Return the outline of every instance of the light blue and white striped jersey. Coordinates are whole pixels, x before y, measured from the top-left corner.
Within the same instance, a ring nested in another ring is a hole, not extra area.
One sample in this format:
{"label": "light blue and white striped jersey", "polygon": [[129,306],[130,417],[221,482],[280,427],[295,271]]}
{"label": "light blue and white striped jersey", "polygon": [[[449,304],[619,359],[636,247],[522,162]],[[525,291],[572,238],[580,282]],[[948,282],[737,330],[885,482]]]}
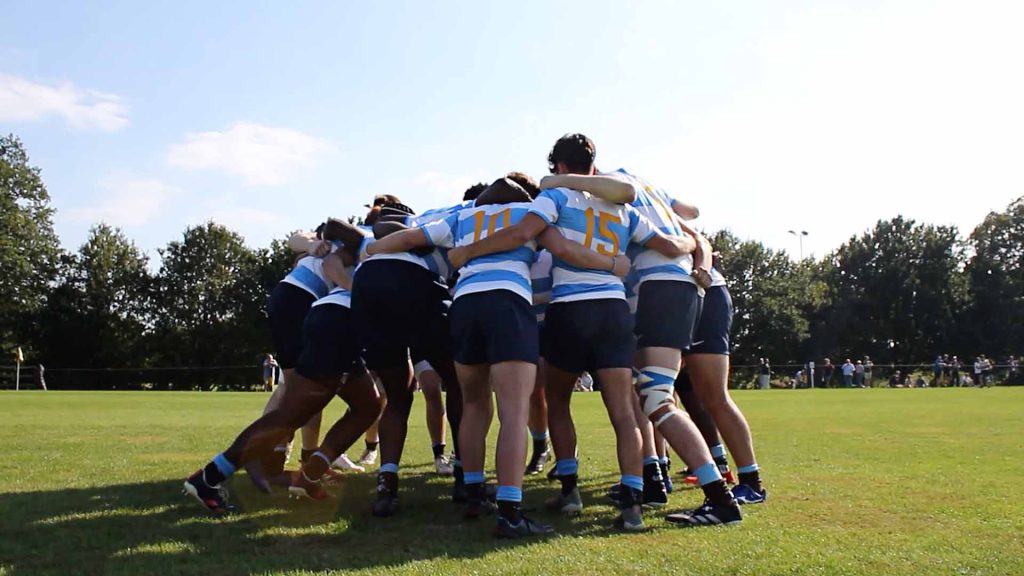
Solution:
{"label": "light blue and white striped jersey", "polygon": [[711,287],[722,286],[727,286],[726,280],[719,270],[713,267],[710,272],[711,280]]}
{"label": "light blue and white striped jersey", "polygon": [[[526,244],[510,251],[496,253],[472,259],[459,270],[459,278],[455,287],[454,298],[473,293],[503,289],[516,293],[532,304],[532,292],[530,278],[530,266],[535,258],[536,243],[532,240]],[[445,218],[419,226],[432,246],[450,248],[467,245],[483,239],[501,229],[518,223],[529,211],[531,203],[509,203],[467,208],[450,214]]]}
{"label": "light blue and white striped jersey", "polygon": [[[406,252],[383,254],[375,254],[366,260],[402,260],[416,264],[438,275],[444,280],[451,276],[451,266],[447,259],[447,249],[436,249],[424,256],[418,256],[410,252]],[[419,227],[430,222],[443,219],[471,204],[471,201],[447,207],[428,210],[418,215],[407,216],[404,223],[410,228]]]}
{"label": "light blue and white striped jersey", "polygon": [[[532,203],[530,213],[535,214],[548,224],[556,227],[565,237],[601,254],[609,256],[621,255],[629,243],[645,244],[657,233],[650,222],[629,205],[614,204],[586,193],[566,188],[545,189]],[[609,271],[577,268],[555,257],[553,265],[552,303],[599,299],[625,299],[623,281]]]}
{"label": "light blue and white striped jersey", "polygon": [[[327,279],[323,271],[323,257],[308,255],[299,260],[293,269],[282,281],[302,288],[317,298],[322,298],[336,285]],[[331,254],[341,246],[336,242],[332,244]]]}
{"label": "light blue and white striped jersey", "polygon": [[[316,306],[328,304],[339,305],[347,308],[351,308],[351,292],[341,286],[336,286],[325,296],[320,298],[311,305]],[[345,270],[350,276],[354,274],[355,267],[347,267]]]}
{"label": "light blue and white striped jersey", "polygon": [[546,250],[539,250],[530,269],[531,285],[533,293],[533,309],[539,324],[543,324],[547,307],[551,300],[552,287],[553,283],[552,274],[553,258],[550,252]]}
{"label": "light blue and white striped jersey", "polygon": [[[648,182],[621,169],[605,175],[621,178],[633,185],[638,195],[631,205],[662,232],[667,235],[680,236],[686,235],[676,220],[672,207],[676,201],[663,190],[655,188]],[[676,258],[669,258],[654,250],[634,245],[629,247],[627,253],[638,276],[636,290],[639,291],[639,285],[648,280],[669,280],[694,282],[691,275],[693,264],[692,254]]]}
{"label": "light blue and white striped jersey", "polygon": [[[313,306],[325,304],[331,304],[340,305],[350,309],[351,305],[351,292],[347,289],[341,286],[335,286],[328,294],[320,298],[313,303]],[[357,252],[360,255],[365,253],[366,246],[374,241],[371,228],[367,226],[358,226],[359,230],[365,235]],[[356,272],[358,266],[350,266],[345,268],[345,272],[354,279]]]}

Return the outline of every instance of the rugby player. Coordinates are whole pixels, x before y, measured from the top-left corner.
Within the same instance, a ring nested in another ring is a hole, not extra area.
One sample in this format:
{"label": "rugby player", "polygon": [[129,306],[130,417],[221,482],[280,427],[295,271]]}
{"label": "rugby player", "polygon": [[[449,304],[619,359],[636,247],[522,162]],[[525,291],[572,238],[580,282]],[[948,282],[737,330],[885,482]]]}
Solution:
{"label": "rugby player", "polygon": [[[291,381],[281,396],[279,405],[245,428],[231,445],[185,481],[183,490],[212,512],[222,513],[229,509],[227,490],[221,485],[240,466],[263,454],[282,437],[292,433],[325,407],[336,393],[350,406],[344,415],[329,431],[322,446],[305,463],[294,479],[290,493],[313,498],[326,497],[319,484],[331,461],[361,435],[379,415],[381,407],[380,395],[370,379],[358,365],[358,348],[349,318],[348,307],[338,299],[345,297],[336,289],[312,306],[303,327],[303,344]],[[337,266],[352,265],[351,257],[342,252],[336,252],[325,258],[324,263],[328,275],[343,288],[349,285],[346,274],[331,272]]]}
{"label": "rugby player", "polygon": [[[637,301],[636,311],[637,361],[639,403],[635,404],[692,470],[705,494],[705,503],[698,509],[689,513],[671,515],[670,520],[689,526],[739,523],[742,519],[739,508],[698,429],[686,414],[677,408],[673,388],[680,369],[684,353],[690,350],[701,311],[703,288],[710,284],[711,250],[706,240],[684,224],[672,209],[673,199],[666,193],[638,177],[621,169],[613,173],[552,175],[545,178],[543,185],[579,188],[603,195],[619,194],[623,185],[632,186],[636,192],[632,206],[649,220],[663,233],[675,236],[690,235],[699,248],[694,254],[670,257],[648,247],[631,246],[629,251],[635,272]],[[638,426],[644,435],[644,502],[662,506],[667,500],[652,430],[644,423]],[[621,497],[622,491],[613,491],[613,497]]]}
{"label": "rugby player", "polygon": [[[552,301],[545,315],[545,332],[547,341],[545,386],[549,413],[549,427],[563,490],[549,503],[551,508],[574,515],[583,509],[577,485],[578,464],[575,458],[575,432],[568,405],[576,379],[585,370],[596,374],[602,385],[602,396],[615,430],[623,496],[616,525],[627,530],[644,530],[641,507],[643,483],[640,435],[632,412],[633,395],[631,370],[634,347],[632,325],[621,278],[610,272],[630,241],[651,247],[676,258],[697,248],[692,236],[678,237],[663,235],[629,205],[613,203],[567,187],[544,190],[521,221],[471,244],[455,248],[448,254],[453,265],[460,266],[471,259],[518,248],[541,234],[558,233],[609,259],[604,269],[575,267],[554,250]],[[592,174],[594,170],[594,144],[583,135],[568,135],[557,141],[549,157],[549,167],[555,174]],[[632,202],[628,194],[619,201]]]}

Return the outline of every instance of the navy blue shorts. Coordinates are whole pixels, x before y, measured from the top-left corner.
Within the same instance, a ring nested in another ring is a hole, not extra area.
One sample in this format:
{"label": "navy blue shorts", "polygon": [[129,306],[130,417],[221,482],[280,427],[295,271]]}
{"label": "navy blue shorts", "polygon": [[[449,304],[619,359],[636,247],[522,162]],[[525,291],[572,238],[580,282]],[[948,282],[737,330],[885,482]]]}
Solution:
{"label": "navy blue shorts", "polygon": [[701,312],[701,298],[696,285],[686,281],[658,280],[649,280],[642,283],[639,288],[635,330],[638,348],[655,347],[673,348],[684,351],[689,350],[694,339],[694,335]]}
{"label": "navy blue shorts", "polygon": [[303,330],[303,346],[295,371],[300,375],[313,380],[338,379],[344,374],[359,371],[355,368],[359,363],[359,350],[351,319],[351,311],[347,307],[335,304],[322,304],[311,308],[305,319]]}
{"label": "navy blue shorts", "polygon": [[387,259],[367,261],[361,265],[353,280],[352,297],[352,311],[355,328],[367,367],[371,369],[397,368],[408,364],[410,347],[436,367],[451,362],[453,349],[448,322],[450,299],[447,288],[435,274],[411,262]]}
{"label": "navy blue shorts", "polygon": [[455,361],[463,365],[492,364],[509,361],[522,361],[537,364],[539,354],[539,339],[536,318],[530,303],[517,294],[509,290],[500,289],[463,295],[454,300],[451,310],[451,331],[455,344]]}
{"label": "navy blue shorts", "polygon": [[544,325],[546,343],[545,360],[556,368],[572,373],[591,372],[606,368],[632,368],[635,349],[635,339],[633,333],[633,319],[625,300],[611,299],[601,299],[552,303],[547,310]]}
{"label": "navy blue shorts", "polygon": [[694,337],[693,345],[688,353],[705,354],[730,355],[730,335],[733,316],[733,307],[731,297],[726,286],[714,286],[706,289],[703,307]]}
{"label": "navy blue shorts", "polygon": [[302,349],[303,322],[316,297],[302,288],[287,282],[279,282],[273,289],[268,299],[267,312],[270,321],[272,342],[278,363],[282,369],[291,369],[295,367]]}

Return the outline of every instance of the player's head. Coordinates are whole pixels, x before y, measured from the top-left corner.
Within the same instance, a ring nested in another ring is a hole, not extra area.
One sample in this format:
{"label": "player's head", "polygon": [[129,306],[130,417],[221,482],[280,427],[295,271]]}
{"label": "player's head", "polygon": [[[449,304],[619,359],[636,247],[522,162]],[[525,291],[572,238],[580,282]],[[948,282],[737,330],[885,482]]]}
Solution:
{"label": "player's head", "polygon": [[495,204],[504,204],[516,202],[530,202],[533,198],[519,183],[506,176],[496,180],[483,191],[475,201],[475,206],[481,206]]}
{"label": "player's head", "polygon": [[318,239],[322,240],[323,238],[323,231],[326,225],[326,223],[321,223],[316,227],[315,232],[315,237]]}
{"label": "player's head", "polygon": [[539,194],[540,190],[536,181],[527,174],[518,171],[508,172],[505,177],[513,181],[518,184],[529,194],[531,198],[536,198]]}
{"label": "player's head", "polygon": [[466,189],[463,196],[463,201],[471,201],[476,200],[479,195],[488,187],[488,183],[480,182],[473,185]]}
{"label": "player's head", "polygon": [[596,156],[596,148],[592,140],[583,134],[576,133],[565,135],[557,140],[548,156],[549,170],[555,174],[592,174],[594,170],[594,164]]}
{"label": "player's head", "polygon": [[396,196],[388,194],[375,196],[372,205],[367,206],[370,210],[364,220],[364,225],[371,226],[379,220],[381,210],[385,204],[401,204],[401,200]]}

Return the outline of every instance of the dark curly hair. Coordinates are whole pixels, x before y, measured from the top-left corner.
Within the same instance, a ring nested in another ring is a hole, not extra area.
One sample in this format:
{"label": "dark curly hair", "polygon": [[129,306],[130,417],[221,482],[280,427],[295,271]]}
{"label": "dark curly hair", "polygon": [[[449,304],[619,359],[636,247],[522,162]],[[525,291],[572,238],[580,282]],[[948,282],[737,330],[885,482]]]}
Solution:
{"label": "dark curly hair", "polygon": [[557,140],[548,156],[548,162],[549,170],[554,173],[558,164],[563,162],[572,173],[587,174],[592,170],[596,156],[596,148],[592,140],[583,134],[574,133],[565,135]]}
{"label": "dark curly hair", "polygon": [[513,181],[518,184],[529,194],[531,198],[536,198],[539,194],[540,190],[538,184],[532,177],[525,173],[517,171],[507,173],[505,177]]}

